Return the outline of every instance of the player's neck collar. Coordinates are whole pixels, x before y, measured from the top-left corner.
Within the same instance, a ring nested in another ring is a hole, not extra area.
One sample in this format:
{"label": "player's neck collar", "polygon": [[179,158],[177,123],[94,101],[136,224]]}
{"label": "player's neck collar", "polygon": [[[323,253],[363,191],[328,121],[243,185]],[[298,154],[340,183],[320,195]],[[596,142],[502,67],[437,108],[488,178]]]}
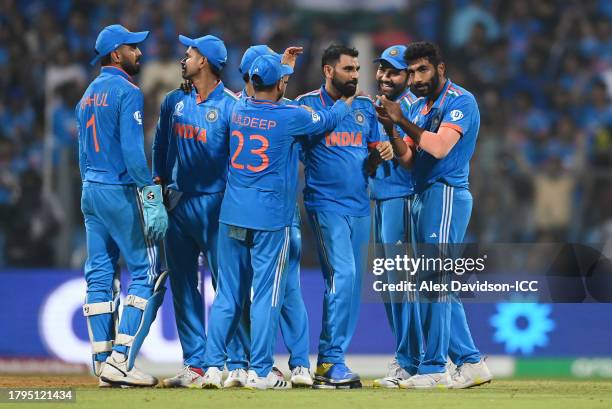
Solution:
{"label": "player's neck collar", "polygon": [[196,103],[199,104],[205,102],[214,98],[222,92],[223,92],[224,87],[223,83],[220,79],[212,90],[208,95],[206,99],[203,99],[198,92],[194,84],[193,91],[194,93],[195,91],[196,99]]}
{"label": "player's neck collar", "polygon": [[111,65],[106,65],[101,67],[101,71],[102,73],[106,73],[114,75],[119,75],[123,77],[129,81],[133,83],[133,79],[126,71],[119,67]]}
{"label": "player's neck collar", "polygon": [[325,82],[321,87],[320,98],[321,96],[321,101],[324,107],[331,107],[335,102],[335,100],[330,96],[325,87]]}

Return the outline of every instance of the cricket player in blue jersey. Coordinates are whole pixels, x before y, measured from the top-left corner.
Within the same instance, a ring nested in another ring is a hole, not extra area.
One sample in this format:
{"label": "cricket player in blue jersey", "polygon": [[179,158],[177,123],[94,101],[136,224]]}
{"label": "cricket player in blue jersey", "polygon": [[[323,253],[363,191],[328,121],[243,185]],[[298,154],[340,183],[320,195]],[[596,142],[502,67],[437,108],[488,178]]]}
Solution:
{"label": "cricket player in blue jersey", "polygon": [[[163,203],[161,187],[154,184],[145,158],[143,127],[143,94],[131,78],[139,72],[141,53],[137,45],[147,38],[148,32],[131,32],[119,25],[111,25],[100,31],[95,44],[96,56],[91,65],[100,61],[102,66],[100,74],[88,87],[75,109],[78,131],[80,173],[83,184],[81,206],[85,221],[88,255],[84,270],[87,284],[87,294],[83,309],[92,346],[94,371],[100,378],[100,386],[122,385],[131,386],[155,386],[157,379],[134,368],[134,361],[163,300],[166,272],[161,273],[157,242],[163,238],[168,225],[167,215]],[[118,260],[121,253],[132,276],[127,298],[120,320],[118,314],[120,292]]]}
{"label": "cricket player in blue jersey", "polygon": [[282,63],[278,55],[267,55],[256,58],[248,73],[255,90],[254,98],[243,99],[236,104],[231,121],[230,162],[227,186],[221,209],[219,236],[219,277],[218,292],[211,309],[207,346],[204,360],[206,369],[204,387],[217,388],[221,386],[221,375],[227,342],[236,330],[246,300],[251,298],[251,352],[247,388],[258,389],[284,389],[292,386],[272,373],[273,353],[285,283],[292,221],[295,213],[298,164],[296,144],[298,138],[321,134],[334,128],[350,111],[347,103],[339,100],[330,111],[312,112],[294,105],[279,103],[285,91],[288,76],[293,72],[292,68]]}
{"label": "cricket player in blue jersey", "polygon": [[[373,170],[383,155],[385,160],[392,159],[392,150],[388,142],[380,145],[380,132],[373,104],[368,97],[357,96],[351,107],[351,114],[329,132],[303,142],[305,177],[304,201],[315,235],[326,287],[324,297],[323,318],[314,388],[346,388],[361,387],[360,378],[345,365],[345,354],[355,330],[359,313],[361,292],[361,275],[364,270],[370,231],[370,205],[368,195],[368,178],[366,169]],[[323,52],[322,65],[325,82],[320,89],[298,97],[297,102],[314,110],[329,110],[337,99],[356,94],[359,74],[358,50],[340,45],[331,45]],[[385,153],[381,156],[380,148],[385,148]]]}
{"label": "cricket player in blue jersey", "polygon": [[[184,368],[175,376],[161,381],[165,387],[201,387],[203,376],[202,361],[206,343],[203,297],[199,290],[198,255],[204,254],[211,272],[214,288],[217,281],[217,241],[219,212],[227,177],[230,115],[237,98],[233,93],[225,88],[220,76],[227,59],[226,47],[221,39],[211,35],[193,39],[180,35],[179,42],[188,47],[181,62],[182,76],[192,84],[190,92],[186,93],[179,89],[168,94],[162,103],[153,149],[155,181],[165,186],[169,216],[169,227],[165,242],[178,333],[183,352]],[[230,375],[244,373],[245,379],[248,360],[240,339],[231,339],[228,366]]]}
{"label": "cricket player in blue jersey", "polygon": [[[311,387],[313,382],[310,372],[309,351],[309,328],[307,311],[302,296],[300,284],[301,233],[299,209],[297,205],[291,227],[287,272],[287,281],[281,309],[280,326],[282,336],[286,347],[289,352],[289,367],[291,371],[291,382],[293,387]],[[253,85],[248,74],[254,60],[260,55],[279,55],[266,45],[253,45],[246,50],[241,61],[240,70],[246,85],[238,96],[245,98],[254,96]],[[302,52],[302,47],[288,47],[281,57],[283,62],[292,67],[294,66],[297,55]],[[289,104],[294,103],[286,98],[282,98],[280,103]]]}
{"label": "cricket player in blue jersey", "polygon": [[[436,245],[444,255],[448,248],[447,244],[461,243],[464,239],[472,208],[472,197],[468,187],[469,163],[474,151],[480,124],[480,117],[477,103],[473,95],[446,77],[445,66],[437,46],[426,41],[409,44],[404,56],[411,82],[411,90],[419,99],[407,109],[383,95],[379,97],[383,107],[377,108],[380,119],[387,129],[393,129],[391,122],[397,124],[416,145],[416,149],[410,148],[398,134],[392,131],[391,140],[395,154],[403,165],[412,167],[416,196],[412,208],[412,234],[414,243]],[[402,388],[466,388],[491,381],[492,376],[474,343],[471,336],[462,304],[454,293],[447,297],[431,302],[421,302],[420,309],[425,345],[425,353],[418,369],[418,374],[400,383]],[[446,369],[447,354],[458,367],[451,376]]]}
{"label": "cricket player in blue jersey", "polygon": [[[399,244],[403,248],[411,242],[410,229],[410,209],[414,191],[411,172],[401,166],[397,160],[382,163],[370,179],[370,198],[374,200],[375,205],[373,225],[374,242],[382,252],[380,256],[393,259],[398,252]],[[395,356],[385,377],[374,380],[373,387],[398,388],[400,382],[416,374],[422,352],[422,336],[418,305],[410,293],[384,293],[386,314],[396,342]],[[376,72],[376,79],[380,93],[389,99],[410,106],[416,99],[409,90],[407,66],[404,60],[405,45],[394,45],[384,50],[374,62],[380,63]],[[389,283],[398,283],[409,278],[404,274],[389,272],[387,278]],[[404,132],[398,129],[401,137]]]}

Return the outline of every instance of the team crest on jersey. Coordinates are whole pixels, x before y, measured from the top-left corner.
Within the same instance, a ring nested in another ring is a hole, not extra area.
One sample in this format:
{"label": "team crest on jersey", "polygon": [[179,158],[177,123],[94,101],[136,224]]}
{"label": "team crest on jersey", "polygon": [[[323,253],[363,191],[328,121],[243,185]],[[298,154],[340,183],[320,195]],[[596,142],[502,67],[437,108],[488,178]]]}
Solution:
{"label": "team crest on jersey", "polygon": [[361,125],[365,122],[365,118],[364,114],[358,111],[357,111],[354,116],[357,123]]}
{"label": "team crest on jersey", "polygon": [[133,115],[134,120],[140,125],[142,125],[142,115],[140,111],[135,111]]}
{"label": "team crest on jersey", "polygon": [[215,109],[210,109],[206,114],[206,120],[209,122],[215,122],[218,118],[218,111]]}
{"label": "team crest on jersey", "polygon": [[175,116],[181,116],[183,115],[184,103],[183,101],[179,101],[175,106],[175,108],[174,112]]}
{"label": "team crest on jersey", "polygon": [[458,110],[452,110],[450,113],[451,120],[453,121],[457,121],[463,118],[464,115],[463,115],[462,111]]}

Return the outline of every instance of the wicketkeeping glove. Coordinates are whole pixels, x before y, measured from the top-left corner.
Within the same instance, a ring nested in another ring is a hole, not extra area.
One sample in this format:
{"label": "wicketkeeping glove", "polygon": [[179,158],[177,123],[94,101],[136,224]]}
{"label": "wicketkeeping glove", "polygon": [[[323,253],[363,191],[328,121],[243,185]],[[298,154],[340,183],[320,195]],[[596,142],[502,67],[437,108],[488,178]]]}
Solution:
{"label": "wicketkeeping glove", "polygon": [[142,188],[141,195],[143,203],[145,231],[146,237],[155,241],[159,241],[165,236],[168,226],[168,218],[166,210],[163,203],[162,189],[161,185],[150,185]]}

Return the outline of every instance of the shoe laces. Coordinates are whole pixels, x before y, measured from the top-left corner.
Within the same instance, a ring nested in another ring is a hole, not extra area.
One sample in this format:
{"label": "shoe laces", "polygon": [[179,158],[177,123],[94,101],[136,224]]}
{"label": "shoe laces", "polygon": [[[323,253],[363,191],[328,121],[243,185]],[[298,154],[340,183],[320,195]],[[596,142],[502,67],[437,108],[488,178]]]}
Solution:
{"label": "shoe laces", "polygon": [[237,368],[239,369],[232,370],[230,373],[230,377],[233,378],[239,378],[244,373],[245,376],[247,376],[247,371],[243,368]]}
{"label": "shoe laces", "polygon": [[388,364],[388,377],[399,377],[401,373],[402,368],[401,367],[396,359],[395,359]]}
{"label": "shoe laces", "polygon": [[292,372],[294,376],[295,375],[305,375],[306,373],[306,368],[302,366],[297,366],[299,367],[295,367]]}
{"label": "shoe laces", "polygon": [[461,374],[462,368],[462,366],[457,366],[455,369],[454,373],[451,375],[451,379],[456,379],[462,376]]}
{"label": "shoe laces", "polygon": [[191,378],[191,372],[193,372],[190,365],[185,365],[180,372],[179,371],[178,377],[187,377]]}

